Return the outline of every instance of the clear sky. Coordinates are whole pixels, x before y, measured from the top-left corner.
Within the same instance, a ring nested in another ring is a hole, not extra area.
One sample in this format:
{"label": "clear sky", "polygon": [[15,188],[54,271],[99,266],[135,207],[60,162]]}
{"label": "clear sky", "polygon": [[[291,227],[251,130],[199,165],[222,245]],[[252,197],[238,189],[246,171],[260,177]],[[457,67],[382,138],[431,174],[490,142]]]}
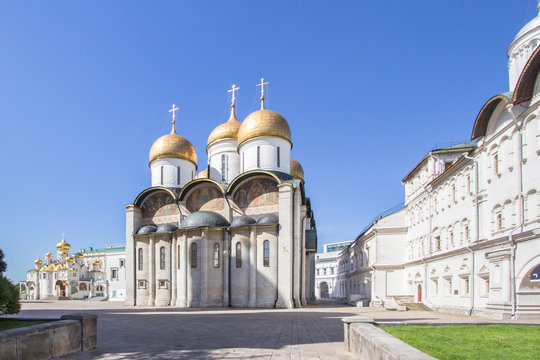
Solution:
{"label": "clear sky", "polygon": [[3,1],[0,7],[0,150],[1,169],[0,246],[6,254],[9,278],[22,281],[37,255],[41,257],[61,239],[63,231],[74,249],[125,242],[125,204],[131,203],[140,191],[150,186],[148,151],[158,137],[170,131],[170,104],[178,104],[177,130],[195,145],[201,169],[206,165],[205,143],[210,132],[228,118],[228,90],[233,83],[239,85],[237,115],[240,120],[259,107],[256,84],[262,76],[269,82],[267,107],[284,115],[291,126],[294,147],[291,155],[304,166],[307,194],[311,197],[318,228],[319,244],[352,239],[378,213],[404,201],[401,179],[434,145],[469,139],[476,113],[491,96],[508,90],[506,49],[519,29],[537,14],[535,0],[379,1],[243,1]]}

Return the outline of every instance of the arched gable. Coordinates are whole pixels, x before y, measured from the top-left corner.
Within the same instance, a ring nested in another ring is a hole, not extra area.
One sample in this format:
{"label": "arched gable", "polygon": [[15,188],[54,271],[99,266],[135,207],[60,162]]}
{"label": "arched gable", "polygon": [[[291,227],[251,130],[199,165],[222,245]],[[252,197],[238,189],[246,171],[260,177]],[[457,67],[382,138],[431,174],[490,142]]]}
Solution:
{"label": "arched gable", "polygon": [[152,223],[156,224],[168,222],[179,222],[179,210],[176,203],[176,196],[170,189],[163,187],[152,187],[141,192],[137,197],[134,204],[142,210],[143,224],[147,224]]}
{"label": "arched gable", "polygon": [[213,185],[218,188],[221,193],[224,195],[225,191],[221,185],[217,182],[211,179],[207,178],[199,178],[191,181],[184,186],[180,192],[178,199],[181,201],[183,201],[190,190],[199,185],[206,183],[210,185]]}
{"label": "arched gable", "polygon": [[500,104],[505,106],[510,104],[512,97],[512,93],[510,92],[508,93],[500,94],[493,97],[487,101],[478,114],[475,121],[472,132],[471,136],[471,140],[473,140],[486,135],[486,133],[490,119],[492,118],[493,114]]}
{"label": "arched gable", "polygon": [[229,185],[227,189],[227,194],[231,194],[234,190],[241,182],[250,177],[253,177],[259,175],[266,175],[271,177],[274,178],[279,186],[282,182],[279,177],[275,174],[271,172],[262,170],[253,170],[251,171],[245,172],[236,177]]}
{"label": "arched gable", "polygon": [[164,191],[171,195],[173,199],[176,199],[176,195],[169,189],[165,187],[163,187],[157,186],[159,187],[154,187],[148,188],[142,191],[136,198],[133,204],[137,206],[137,207],[141,207],[143,201],[149,196],[154,193],[158,191]]}
{"label": "arched gable", "polygon": [[198,211],[211,211],[221,213],[225,208],[224,189],[219,184],[212,180],[206,179],[197,179],[201,181],[192,182],[181,191],[180,195],[180,199],[185,201],[186,207],[191,214]]}
{"label": "arched gable", "polygon": [[233,205],[246,215],[277,213],[279,210],[279,192],[278,187],[281,182],[274,174],[260,171],[250,172],[249,176],[238,176],[229,187]]}
{"label": "arched gable", "polygon": [[513,96],[513,104],[519,104],[528,101],[533,97],[534,93],[533,94],[537,76],[540,70],[540,47],[537,47],[529,59],[522,72],[516,84]]}

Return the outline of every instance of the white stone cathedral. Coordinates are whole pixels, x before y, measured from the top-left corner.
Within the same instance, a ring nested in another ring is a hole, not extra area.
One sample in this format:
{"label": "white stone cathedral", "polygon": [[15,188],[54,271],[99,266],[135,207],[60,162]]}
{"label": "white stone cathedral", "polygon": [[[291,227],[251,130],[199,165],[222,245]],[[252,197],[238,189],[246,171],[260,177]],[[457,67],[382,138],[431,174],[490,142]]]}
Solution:
{"label": "white stone cathedral", "polygon": [[247,116],[241,124],[235,117],[234,95],[237,88],[233,85],[231,112],[229,120],[215,128],[209,135],[206,150],[208,157],[208,166],[197,174],[197,156],[193,145],[185,138],[177,134],[175,128],[175,107],[172,108],[173,124],[171,133],[158,138],[150,149],[149,162],[151,173],[151,187],[144,190],[126,208],[126,305],[197,307],[268,307],[289,308],[303,306],[314,297],[314,256],[317,246],[316,228],[309,200],[305,194],[303,168],[290,155],[293,143],[289,126],[284,116],[264,107],[264,83],[261,79],[261,108]]}
{"label": "white stone cathedral", "polygon": [[483,106],[474,121],[470,142],[436,149],[428,153],[402,180],[405,187],[405,201],[403,209],[379,217],[340,255],[337,286],[338,296],[350,298],[357,295],[374,305],[396,308],[407,302],[422,303],[437,310],[502,318],[540,318],[540,17],[537,16],[520,30],[507,50],[510,91],[491,97]]}

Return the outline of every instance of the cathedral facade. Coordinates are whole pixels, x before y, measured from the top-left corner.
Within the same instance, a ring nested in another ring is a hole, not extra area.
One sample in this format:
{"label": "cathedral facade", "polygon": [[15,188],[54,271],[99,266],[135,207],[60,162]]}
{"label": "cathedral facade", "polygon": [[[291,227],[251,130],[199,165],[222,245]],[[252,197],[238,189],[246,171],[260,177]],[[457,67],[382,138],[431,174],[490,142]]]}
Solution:
{"label": "cathedral facade", "polygon": [[292,140],[290,128],[284,117],[264,107],[264,87],[265,83],[261,82],[261,108],[247,116],[243,122],[238,121],[235,114],[234,93],[229,120],[215,128],[209,135],[206,150],[208,157],[207,167],[197,173],[197,154],[192,144],[175,131],[175,109],[173,104],[173,125],[171,133],[158,138],[150,149],[149,162],[151,173],[151,187],[144,189],[126,209],[126,305],[196,307],[268,307],[289,308],[302,306],[314,297],[314,256],[317,246],[315,222],[309,199],[305,195],[303,170],[300,164],[291,158]]}
{"label": "cathedral facade", "polygon": [[540,317],[540,40],[540,16],[537,16],[520,30],[508,48],[509,91],[492,97],[482,107],[473,123],[470,141],[430,151],[402,180],[405,187],[404,208],[379,218],[369,227],[340,255],[338,281],[339,297],[350,297],[356,295],[374,305],[397,309],[404,303],[422,303],[435,310],[503,318],[517,318]]}

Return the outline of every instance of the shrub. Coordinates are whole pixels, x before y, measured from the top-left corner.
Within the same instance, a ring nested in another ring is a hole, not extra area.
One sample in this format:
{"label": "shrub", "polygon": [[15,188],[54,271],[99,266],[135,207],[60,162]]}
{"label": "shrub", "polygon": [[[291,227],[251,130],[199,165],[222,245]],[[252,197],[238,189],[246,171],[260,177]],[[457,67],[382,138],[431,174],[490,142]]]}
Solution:
{"label": "shrub", "polygon": [[0,315],[7,314],[17,314],[20,310],[19,296],[17,287],[10,282],[6,277],[5,279],[3,272],[6,270],[7,266],[4,260],[4,255],[2,250],[0,248]]}

